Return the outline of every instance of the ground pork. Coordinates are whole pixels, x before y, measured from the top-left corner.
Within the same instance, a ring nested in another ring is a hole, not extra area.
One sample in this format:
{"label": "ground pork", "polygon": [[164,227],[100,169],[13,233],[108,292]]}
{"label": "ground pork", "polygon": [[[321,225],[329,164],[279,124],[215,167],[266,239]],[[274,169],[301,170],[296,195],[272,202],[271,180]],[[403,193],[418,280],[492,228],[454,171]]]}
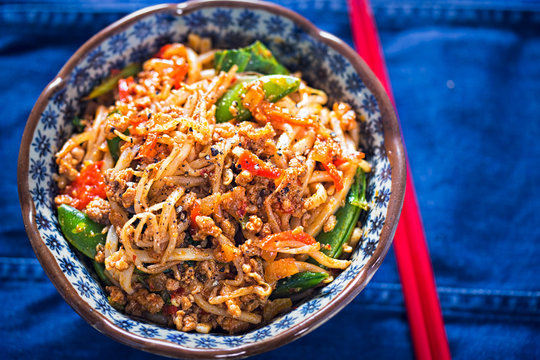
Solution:
{"label": "ground pork", "polygon": [[255,127],[251,122],[244,122],[239,125],[238,134],[241,138],[243,147],[252,151],[259,156],[263,155],[267,155],[275,153],[275,146],[272,140],[276,134],[272,125],[268,123],[263,127]]}
{"label": "ground pork", "polygon": [[99,198],[95,198],[89,202],[84,211],[92,220],[100,224],[107,225],[109,224],[109,217],[111,209],[109,201]]}
{"label": "ground pork", "polygon": [[156,292],[162,291],[166,289],[167,276],[163,273],[158,273],[160,274],[151,275],[148,279],[148,285],[150,290]]}
{"label": "ground pork", "polygon": [[126,304],[127,300],[125,294],[119,287],[115,286],[108,286],[107,285],[106,290],[109,294],[109,301],[111,305],[116,306],[123,306]]}
{"label": "ground pork", "polygon": [[137,290],[132,294],[128,296],[129,302],[134,301],[141,305],[143,309],[153,314],[157,313],[161,311],[164,305],[164,301],[161,296],[155,293],[151,293],[147,290],[143,288]]}
{"label": "ground pork", "polygon": [[221,197],[221,205],[224,210],[236,219],[239,220],[243,218],[246,213],[247,202],[246,191],[244,187],[240,186],[236,186],[233,190],[226,193]]}
{"label": "ground pork", "polygon": [[98,244],[96,247],[96,254],[94,258],[95,261],[99,263],[104,263],[105,259],[104,245],[102,244]]}
{"label": "ground pork", "polygon": [[301,209],[303,205],[303,188],[300,180],[306,174],[307,167],[300,159],[294,158],[289,163],[289,167],[285,170],[283,179],[273,200],[273,207],[284,212],[291,213],[298,209]]}
{"label": "ground pork", "polygon": [[196,240],[202,240],[209,236],[215,237],[219,236],[223,231],[217,226],[212,218],[207,216],[197,216],[195,220],[196,220],[196,224],[198,228],[198,232],[194,238]]}
{"label": "ground pork", "polygon": [[63,157],[57,159],[57,163],[59,168],[58,171],[59,175],[65,176],[68,180],[72,181],[76,178],[79,173],[77,169],[81,162],[84,156],[85,152],[83,148],[77,146],[71,150],[71,152],[67,154]]}
{"label": "ground pork", "polygon": [[198,317],[196,313],[191,313],[186,315],[185,311],[180,310],[173,316],[173,321],[177,329],[183,331],[190,331],[194,330],[197,326],[198,322]]}
{"label": "ground pork", "polygon": [[232,334],[234,333],[238,333],[246,330],[249,329],[250,325],[249,323],[245,322],[232,318],[220,316],[218,316],[216,320],[219,325],[226,331]]}
{"label": "ground pork", "polygon": [[[108,186],[107,191],[107,197],[112,200],[121,203],[124,201],[123,196],[128,188],[130,188],[133,183],[131,182],[134,178],[133,169],[129,168],[115,172],[111,169],[105,171],[105,176],[106,182]],[[126,196],[125,202],[129,202],[129,198],[134,195],[130,194]],[[131,199],[131,204],[133,203],[133,199]]]}

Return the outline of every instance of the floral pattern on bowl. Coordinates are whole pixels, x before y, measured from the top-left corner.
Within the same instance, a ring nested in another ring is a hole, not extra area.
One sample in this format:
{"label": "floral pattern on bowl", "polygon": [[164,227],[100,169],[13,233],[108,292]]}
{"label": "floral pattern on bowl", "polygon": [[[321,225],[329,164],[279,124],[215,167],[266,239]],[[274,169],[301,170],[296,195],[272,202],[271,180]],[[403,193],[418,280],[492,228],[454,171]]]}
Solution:
{"label": "floral pattern on bowl", "polygon": [[[45,92],[49,97],[37,103],[32,116],[40,117],[34,129],[26,129],[25,135],[30,138],[27,173],[23,172],[35,211],[34,223],[39,233],[36,252],[45,268],[44,262],[52,260],[73,288],[78,297],[76,310],[86,318],[83,308],[90,308],[103,322],[92,321],[93,325],[105,332],[112,326],[119,328],[124,337],[120,340],[148,350],[170,355],[198,357],[185,349],[218,349],[228,356],[246,356],[240,350],[259,343],[261,352],[271,338],[282,337],[286,343],[325,321],[318,319],[310,329],[301,326],[306,319],[324,316],[327,307],[333,307],[332,315],[364,287],[387,250],[396,224],[389,224],[383,249],[378,252],[379,259],[372,259],[378,247],[385,224],[392,194],[392,168],[387,151],[382,115],[375,95],[366,85],[351,62],[334,47],[322,41],[303,26],[289,17],[262,6],[248,8],[240,6],[208,6],[209,2],[202,1],[203,6],[180,5],[176,8],[169,6],[161,6],[135,16],[123,26],[114,29],[110,35],[98,40],[78,52],[78,57],[67,77],[55,79]],[[60,231],[53,201],[57,189],[51,175],[57,171],[54,155],[73,131],[71,120],[83,110],[84,102],[80,100],[113,69],[119,69],[131,62],[141,61],[151,56],[164,44],[172,41],[185,42],[189,33],[212,38],[214,47],[225,48],[244,46],[257,39],[266,44],[280,61],[292,71],[301,71],[305,80],[313,87],[325,90],[330,96],[330,104],[337,99],[349,102],[364,121],[360,123],[364,139],[363,146],[367,160],[374,166],[369,181],[367,197],[371,208],[363,217],[363,237],[352,255],[352,264],[330,284],[318,291],[314,297],[296,306],[292,311],[277,318],[265,326],[240,335],[185,333],[131,318],[110,306],[105,292],[84,260],[73,251]],[[156,342],[180,345],[180,352],[160,349]],[[145,347],[141,338],[152,340],[153,346]],[[370,261],[376,264],[369,274],[365,268]],[[399,209],[403,194],[400,186],[398,195]],[[59,276],[47,271],[53,282]],[[48,252],[47,258],[39,255],[42,251]],[[334,42],[330,35],[324,34],[330,42]],[[397,223],[396,213],[391,221]],[[354,291],[350,286],[361,287]]]}

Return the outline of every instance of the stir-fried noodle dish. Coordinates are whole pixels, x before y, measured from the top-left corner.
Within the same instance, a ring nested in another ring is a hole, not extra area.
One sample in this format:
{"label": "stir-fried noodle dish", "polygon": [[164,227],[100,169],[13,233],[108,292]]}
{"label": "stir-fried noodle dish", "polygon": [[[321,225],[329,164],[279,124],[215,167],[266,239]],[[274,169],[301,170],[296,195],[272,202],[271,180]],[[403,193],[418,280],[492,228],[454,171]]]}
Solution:
{"label": "stir-fried noodle dish", "polygon": [[112,305],[123,312],[183,331],[239,333],[267,322],[291,308],[293,304],[331,281],[351,263],[346,259],[362,236],[359,215],[368,208],[365,197],[366,175],[371,169],[360,149],[359,116],[344,102],[328,103],[327,94],[306,84],[299,73],[290,74],[261,42],[256,42],[247,47],[229,50],[212,50],[210,40],[191,35],[186,44],[174,43],[163,46],[153,57],[142,63],[115,70],[85,98],[85,112],[73,120],[75,132],[56,155],[59,195],[55,198],[61,228],[67,240],[86,257],[100,279]]}

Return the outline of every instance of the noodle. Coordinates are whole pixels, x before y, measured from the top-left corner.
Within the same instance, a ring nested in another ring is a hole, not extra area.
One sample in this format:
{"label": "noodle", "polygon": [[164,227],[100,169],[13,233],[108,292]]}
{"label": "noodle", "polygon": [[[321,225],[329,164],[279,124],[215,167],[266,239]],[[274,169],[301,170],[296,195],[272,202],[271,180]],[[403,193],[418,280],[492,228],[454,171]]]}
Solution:
{"label": "noodle", "polygon": [[[209,303],[199,294],[195,294],[194,297],[195,301],[200,308],[206,312],[220,316],[224,316],[226,317],[230,316],[226,310],[222,308],[216,306]],[[247,322],[253,324],[257,324],[261,322],[261,316],[253,313],[243,312],[237,317],[239,320]]]}
{"label": "noodle", "polygon": [[350,264],[350,261],[346,260],[342,260],[334,259],[330,257],[319,251],[315,251],[309,253],[310,256],[322,265],[326,266],[330,268],[343,269],[347,268]]}
{"label": "noodle", "polygon": [[[232,333],[241,332],[292,307],[291,298],[269,300],[282,280],[299,273],[324,273],[325,283],[331,282],[337,271],[349,267],[351,261],[332,258],[315,238],[327,222],[326,231],[336,226],[335,212],[343,205],[355,179],[357,168],[369,173],[371,168],[358,149],[360,138],[354,114],[348,105],[339,103],[327,108],[328,95],[301,82],[298,89],[274,103],[268,101],[260,81],[247,80],[252,74],[239,72],[236,64],[225,72],[212,67],[218,53],[211,49],[210,41],[191,34],[186,45],[169,43],[142,65],[143,70],[109,95],[100,97],[90,108],[96,111],[84,115],[85,130],[71,137],[56,155],[59,173],[55,178],[63,192],[54,201],[76,207],[96,222],[108,227],[105,244],[97,247],[95,261],[105,264],[105,275],[114,285],[106,287],[112,304],[130,314],[163,318],[179,330],[207,333],[218,327]],[[239,81],[245,81],[246,93],[227,110],[234,113],[241,104],[253,114],[249,121],[218,122],[220,99]],[[90,201],[81,205],[78,193],[70,190],[79,183],[90,165],[99,173],[91,182],[95,193]],[[357,228],[346,246],[349,252],[359,241],[363,230]]]}

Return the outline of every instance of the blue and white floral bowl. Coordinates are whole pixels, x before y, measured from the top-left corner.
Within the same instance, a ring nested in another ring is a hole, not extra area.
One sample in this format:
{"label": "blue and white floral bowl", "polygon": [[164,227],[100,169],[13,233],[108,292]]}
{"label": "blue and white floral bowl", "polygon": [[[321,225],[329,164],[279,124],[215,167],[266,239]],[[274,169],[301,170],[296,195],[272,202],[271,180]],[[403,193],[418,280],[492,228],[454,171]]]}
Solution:
{"label": "blue and white floral bowl", "polygon": [[[388,251],[401,209],[405,186],[405,163],[399,128],[391,105],[380,83],[354,51],[337,38],[320,30],[298,14],[273,4],[260,2],[203,0],[179,4],[166,4],[143,9],[116,22],[93,37],[73,55],[39,97],[26,125],[19,156],[19,192],[25,226],[36,254],[47,274],[65,300],[86,320],[98,330],[123,343],[148,351],[168,356],[189,358],[244,357],[269,350],[294,340],[321,325],[346,305],[366,286]],[[185,333],[133,319],[110,306],[105,293],[93,273],[70,247],[60,231],[53,202],[57,189],[52,177],[56,170],[54,155],[73,131],[71,120],[85,104],[80,100],[113,69],[121,68],[131,62],[144,60],[165,44],[173,41],[185,42],[189,33],[212,38],[214,47],[225,48],[244,46],[257,39],[265,43],[285,66],[294,71],[299,70],[310,85],[325,90],[332,100],[345,100],[367,121],[360,123],[365,141],[363,147],[374,170],[369,178],[368,197],[370,208],[364,219],[364,236],[352,255],[352,265],[310,299],[265,326],[241,335],[229,336],[218,334]]]}

